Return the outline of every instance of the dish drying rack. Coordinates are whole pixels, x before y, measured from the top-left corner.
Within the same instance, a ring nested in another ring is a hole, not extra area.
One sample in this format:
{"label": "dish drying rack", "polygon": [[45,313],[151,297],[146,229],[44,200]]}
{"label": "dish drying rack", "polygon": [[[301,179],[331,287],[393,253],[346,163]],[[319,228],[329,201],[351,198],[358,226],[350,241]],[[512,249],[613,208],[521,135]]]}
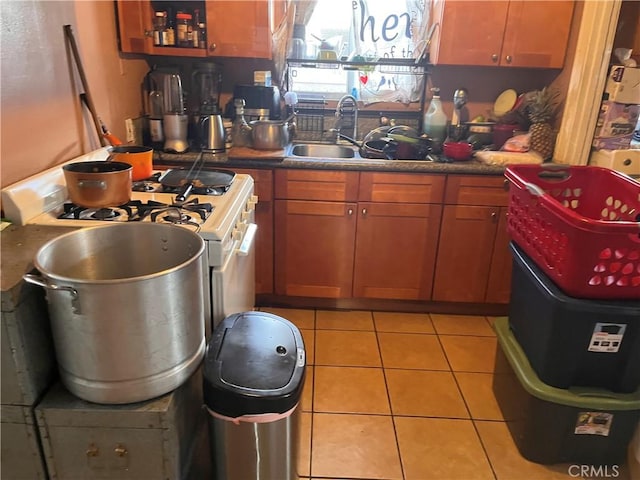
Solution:
{"label": "dish drying rack", "polygon": [[296,139],[307,141],[321,141],[323,137],[326,106],[326,101],[324,97],[308,98],[298,98],[296,121]]}

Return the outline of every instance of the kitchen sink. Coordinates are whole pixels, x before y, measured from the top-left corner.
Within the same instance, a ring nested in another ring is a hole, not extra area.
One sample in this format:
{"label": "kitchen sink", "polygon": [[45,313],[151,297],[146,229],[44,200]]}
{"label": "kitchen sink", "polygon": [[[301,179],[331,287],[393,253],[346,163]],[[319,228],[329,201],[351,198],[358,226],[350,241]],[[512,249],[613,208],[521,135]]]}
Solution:
{"label": "kitchen sink", "polygon": [[291,149],[290,155],[297,157],[308,157],[330,159],[349,159],[357,156],[353,148],[348,146],[329,144],[294,144]]}

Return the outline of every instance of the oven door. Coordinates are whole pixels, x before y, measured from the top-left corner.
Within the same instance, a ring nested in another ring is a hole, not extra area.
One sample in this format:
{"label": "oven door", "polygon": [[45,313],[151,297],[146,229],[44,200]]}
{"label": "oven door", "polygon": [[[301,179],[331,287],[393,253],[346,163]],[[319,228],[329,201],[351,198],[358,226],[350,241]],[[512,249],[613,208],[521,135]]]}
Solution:
{"label": "oven door", "polygon": [[234,313],[244,312],[253,310],[255,303],[255,246],[254,241],[257,228],[256,223],[248,223],[245,233],[241,241],[237,241],[222,267],[215,267],[211,269],[211,295],[213,329],[225,318]]}

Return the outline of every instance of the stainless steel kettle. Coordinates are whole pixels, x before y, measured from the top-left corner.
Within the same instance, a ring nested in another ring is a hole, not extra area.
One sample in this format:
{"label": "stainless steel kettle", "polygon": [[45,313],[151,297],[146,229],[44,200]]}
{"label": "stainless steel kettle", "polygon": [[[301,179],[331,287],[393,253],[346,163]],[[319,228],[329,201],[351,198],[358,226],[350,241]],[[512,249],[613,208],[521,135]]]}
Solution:
{"label": "stainless steel kettle", "polygon": [[217,153],[225,151],[225,131],[221,114],[214,114],[210,115],[205,115],[200,118],[199,129],[200,137],[203,151]]}

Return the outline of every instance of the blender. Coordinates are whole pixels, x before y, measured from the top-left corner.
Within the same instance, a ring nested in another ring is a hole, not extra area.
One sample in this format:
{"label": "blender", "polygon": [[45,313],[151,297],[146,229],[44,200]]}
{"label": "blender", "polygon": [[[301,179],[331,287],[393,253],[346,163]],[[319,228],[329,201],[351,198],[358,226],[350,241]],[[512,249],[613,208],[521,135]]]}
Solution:
{"label": "blender", "polygon": [[164,111],[163,120],[164,136],[165,140],[164,145],[164,151],[168,152],[181,153],[185,152],[189,146],[187,138],[188,134],[188,117],[185,113],[182,84],[181,76],[177,73],[169,73],[164,76]]}
{"label": "blender", "polygon": [[225,135],[222,116],[219,106],[219,100],[222,81],[221,67],[212,63],[202,63],[195,68],[192,75],[192,90],[195,95],[196,106],[193,121],[195,125],[199,143],[203,150],[215,153],[225,151]]}

